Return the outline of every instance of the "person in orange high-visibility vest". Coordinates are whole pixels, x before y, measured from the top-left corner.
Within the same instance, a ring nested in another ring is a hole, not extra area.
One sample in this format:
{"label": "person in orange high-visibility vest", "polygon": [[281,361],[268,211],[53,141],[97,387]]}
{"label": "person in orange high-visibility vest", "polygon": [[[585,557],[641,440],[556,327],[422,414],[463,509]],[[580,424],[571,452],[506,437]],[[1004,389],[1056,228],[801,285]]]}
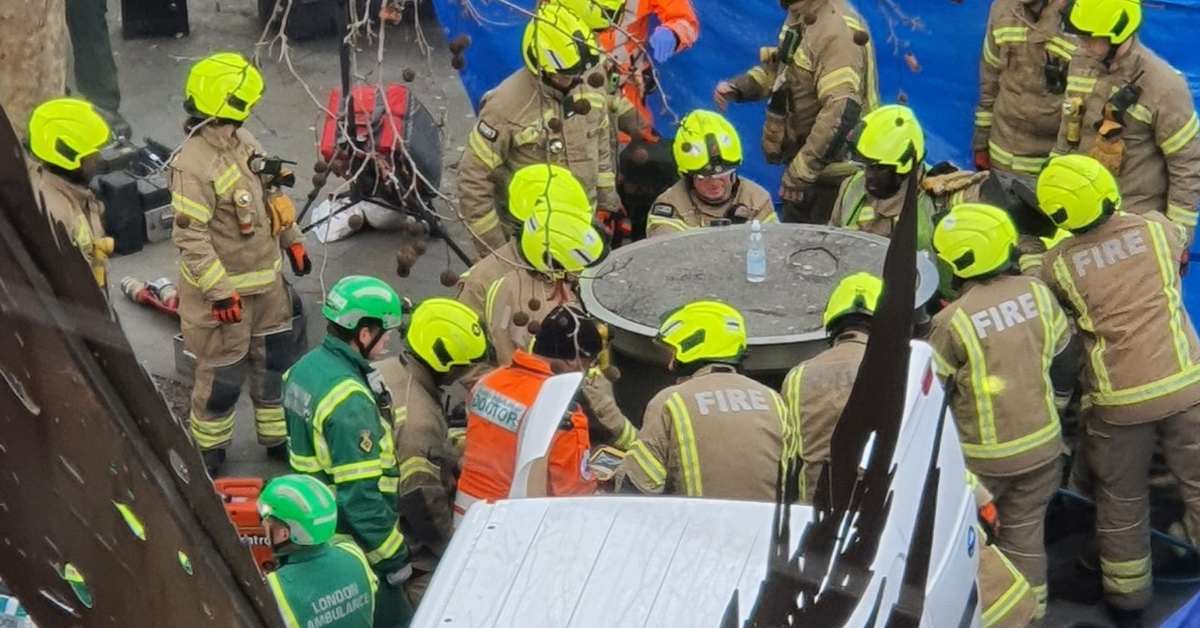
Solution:
{"label": "person in orange high-visibility vest", "polygon": [[[519,429],[527,411],[533,404],[546,380],[554,374],[587,371],[604,347],[596,322],[574,306],[560,305],[550,312],[541,324],[531,350],[517,349],[510,364],[485,374],[472,389],[467,401],[468,420],[462,466],[454,508],[455,524],[459,522],[472,503],[481,500],[501,500],[508,495],[515,470]],[[587,417],[577,404],[552,441],[548,458],[547,494],[556,496],[592,494],[597,483],[587,467],[590,442]]]}

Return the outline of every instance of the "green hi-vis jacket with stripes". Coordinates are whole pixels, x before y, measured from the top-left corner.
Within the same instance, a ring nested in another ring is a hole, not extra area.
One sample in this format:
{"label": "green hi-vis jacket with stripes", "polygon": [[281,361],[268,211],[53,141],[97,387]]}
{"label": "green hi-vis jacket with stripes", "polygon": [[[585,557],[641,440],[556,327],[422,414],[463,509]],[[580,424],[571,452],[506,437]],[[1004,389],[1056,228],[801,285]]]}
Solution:
{"label": "green hi-vis jacket with stripes", "polygon": [[390,573],[405,566],[409,553],[399,526],[395,502],[399,478],[393,435],[392,417],[382,415],[368,379],[374,372],[369,363],[347,343],[328,335],[322,344],[301,358],[284,376],[284,407],[288,430],[289,462],[293,470],[312,475],[325,482],[335,491],[339,511],[338,532],[351,536],[363,550],[371,565],[380,573]]}
{"label": "green hi-vis jacket with stripes", "polygon": [[377,580],[361,550],[349,541],[301,549],[283,557],[279,569],[267,575],[267,579],[287,628],[304,628],[315,626],[330,628],[369,628],[373,625],[374,603]]}

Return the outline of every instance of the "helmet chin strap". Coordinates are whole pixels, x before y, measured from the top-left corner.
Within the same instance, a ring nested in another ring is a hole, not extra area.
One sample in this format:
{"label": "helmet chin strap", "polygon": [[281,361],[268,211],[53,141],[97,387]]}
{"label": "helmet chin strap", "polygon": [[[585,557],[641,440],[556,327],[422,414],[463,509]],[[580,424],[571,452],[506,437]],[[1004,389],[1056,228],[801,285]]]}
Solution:
{"label": "helmet chin strap", "polygon": [[354,339],[355,348],[356,347],[364,359],[370,359],[370,355],[373,350],[387,332],[386,329],[380,328],[380,330],[374,333],[370,342],[365,345],[362,344],[359,339],[359,334],[356,332]]}

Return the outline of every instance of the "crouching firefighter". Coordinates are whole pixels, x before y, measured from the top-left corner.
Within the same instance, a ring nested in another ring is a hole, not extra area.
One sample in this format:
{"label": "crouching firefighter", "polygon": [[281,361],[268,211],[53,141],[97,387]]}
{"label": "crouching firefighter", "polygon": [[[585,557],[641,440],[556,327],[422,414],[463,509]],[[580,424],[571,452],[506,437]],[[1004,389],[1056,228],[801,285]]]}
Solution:
{"label": "crouching firefighter", "polygon": [[223,462],[233,436],[235,407],[244,381],[249,375],[258,441],[272,456],[285,454],[286,429],[281,402],[280,375],[288,367],[292,306],[281,271],[281,247],[298,277],[312,271],[300,231],[294,223],[294,209],[282,194],[268,194],[267,189],[276,187],[275,175],[261,175],[251,164],[263,155],[260,145],[242,125],[263,93],[264,85],[259,71],[236,53],[220,53],[201,60],[191,67],[186,86],[189,137],[170,164],[169,186],[176,218],[172,238],[180,253],[179,312],[185,348],[197,356],[190,417],[191,433],[213,475]]}
{"label": "crouching firefighter", "polygon": [[487,356],[488,345],[477,314],[465,305],[448,298],[431,298],[420,303],[413,311],[406,333],[406,349],[401,358],[384,360],[375,364],[393,394],[393,411],[399,470],[398,515],[412,555],[413,575],[404,586],[415,607],[427,588],[433,572],[450,539],[452,532],[452,503],[461,455],[460,447],[451,441],[446,409],[442,402],[444,387],[455,381],[457,375]]}
{"label": "crouching firefighter", "polygon": [[703,110],[696,110],[687,115],[681,122],[673,144],[674,156],[681,179],[660,195],[651,207],[647,223],[647,237],[716,225],[742,223],[757,219],[762,223],[777,221],[770,193],[753,181],[739,177],[737,171],[743,160],[742,147],[736,129],[720,114]]}
{"label": "crouching firefighter", "polygon": [[401,327],[403,312],[402,300],[388,284],[374,277],[348,276],[336,282],[328,294],[322,312],[330,324],[323,343],[306,354],[283,376],[289,464],[294,471],[312,475],[334,488],[338,506],[338,532],[350,536],[362,549],[380,581],[374,624],[377,628],[407,626],[413,612],[402,585],[412,575],[408,548],[398,522],[396,504],[399,476],[394,443],[392,395],[369,360],[378,359],[387,350],[393,331]]}
{"label": "crouching firefighter", "polygon": [[378,581],[361,549],[349,540],[334,540],[338,516],[336,499],[330,488],[315,478],[303,475],[284,475],[270,481],[259,496],[258,510],[279,567],[266,578],[287,628],[318,626],[337,628],[371,628]]}

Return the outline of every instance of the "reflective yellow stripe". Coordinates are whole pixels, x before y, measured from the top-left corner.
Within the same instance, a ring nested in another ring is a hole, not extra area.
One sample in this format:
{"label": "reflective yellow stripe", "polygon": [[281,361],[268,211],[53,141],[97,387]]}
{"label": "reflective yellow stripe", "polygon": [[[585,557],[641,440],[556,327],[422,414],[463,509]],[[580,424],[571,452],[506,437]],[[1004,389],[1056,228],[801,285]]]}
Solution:
{"label": "reflective yellow stripe", "polygon": [[748,73],[748,77],[764,89],[769,89],[771,86],[768,75],[765,70],[760,67],[753,67]]}
{"label": "reflective yellow stripe", "polygon": [[295,613],[286,599],[283,589],[279,581],[277,573],[272,572],[267,575],[267,581],[279,607],[287,628],[301,628],[301,624],[298,621]]}
{"label": "reflective yellow stripe", "polygon": [[611,172],[599,172],[596,177],[596,183],[597,187],[615,187],[616,179],[615,173]]}
{"label": "reflective yellow stripe", "polygon": [[932,353],[935,370],[940,377],[944,378],[949,377],[955,374],[956,370],[950,363],[935,350]]}
{"label": "reflective yellow stripe", "polygon": [[235,164],[230,166],[220,175],[219,175],[214,183],[214,187],[217,194],[223,194],[229,190],[242,176],[238,166]]}
{"label": "reflective yellow stripe", "polygon": [[338,406],[353,394],[362,394],[374,405],[374,397],[364,385],[351,378],[346,378],[331,388],[317,404],[313,417],[314,444],[317,457],[323,469],[328,469],[333,466],[328,446],[323,433],[325,422]]}
{"label": "reflective yellow stripe", "polygon": [[1174,222],[1187,227],[1195,227],[1200,216],[1196,211],[1168,203],[1166,214],[1167,218]]}
{"label": "reflective yellow stripe", "polygon": [[484,215],[478,218],[468,221],[468,227],[472,234],[477,236],[485,234],[498,227],[500,223],[499,217],[494,210],[489,209]]}
{"label": "reflective yellow stripe", "polygon": [[977,111],[975,115],[975,127],[988,128],[993,125],[994,115],[992,112],[982,111]]}
{"label": "reflective yellow stripe", "polygon": [[219,259],[213,261],[205,270],[198,279],[190,272],[185,263],[180,264],[181,278],[189,284],[197,287],[202,291],[208,291],[217,284],[220,280],[226,276],[226,271]]}
{"label": "reflective yellow stripe", "polygon": [[[1059,316],[1051,317],[1058,312],[1054,308],[1055,302],[1054,297],[1044,285],[1034,282],[1032,286],[1032,292],[1043,329],[1043,339],[1041,371],[1044,388],[1044,399],[1048,420],[1048,426],[1054,426],[1056,434],[1061,430],[1054,397],[1054,387],[1049,375],[1059,342],[1065,332],[1065,319]],[[1045,427],[1038,432],[1045,432]],[[1046,441],[1041,441],[1038,446]]]}
{"label": "reflective yellow stripe", "polygon": [[680,464],[683,480],[685,495],[689,496],[698,497],[703,495],[703,489],[696,445],[696,441],[691,418],[687,410],[681,395],[675,393],[667,400],[666,407],[673,420],[673,425],[680,456]]}
{"label": "reflective yellow stripe", "polygon": [[616,440],[614,444],[615,449],[628,450],[637,439],[637,430],[627,419],[622,428],[621,433]]}
{"label": "reflective yellow stripe", "polygon": [[1030,586],[1028,582],[1012,564],[1010,560],[997,550],[994,555],[1002,562],[1014,580],[1013,584],[990,606],[983,610],[981,620],[985,628],[999,624],[1013,610],[1024,596],[1030,592]]}
{"label": "reflective yellow stripe", "polygon": [[992,30],[993,39],[997,44],[1016,43],[1022,43],[1028,40],[1028,28],[1021,26],[1015,26],[1011,27],[1003,27]]}
{"label": "reflective yellow stripe", "polygon": [[232,440],[236,411],[232,411],[226,417],[209,420],[203,420],[191,413],[189,422],[193,438],[202,449],[210,449],[227,443]]}
{"label": "reflective yellow stripe", "polygon": [[1070,40],[1055,35],[1047,44],[1047,48],[1053,52],[1070,60],[1079,47]]}
{"label": "reflective yellow stripe", "polygon": [[398,407],[393,409],[393,419],[395,427],[402,427],[407,421],[407,407]]}
{"label": "reflective yellow stripe", "polygon": [[996,142],[989,141],[989,155],[993,161],[1003,166],[1018,172],[1023,172],[1029,174],[1039,174],[1048,158],[1043,157],[1025,157],[1017,156],[994,143]]}
{"label": "reflective yellow stripe", "polygon": [[1146,223],[1155,252],[1170,314],[1169,325],[1179,368],[1184,371],[1192,365],[1189,343],[1182,316],[1183,308],[1180,294],[1176,287],[1177,269],[1177,260],[1174,260],[1167,242],[1163,226],[1148,220]]}
{"label": "reflective yellow stripe", "polygon": [[395,494],[398,490],[400,478],[396,476],[385,475],[379,478],[378,486],[380,491],[385,494]]}
{"label": "reflective yellow stripe", "polygon": [[1039,268],[1043,265],[1043,254],[1025,254],[1018,257],[1018,266],[1021,273],[1028,275],[1032,274],[1032,271]]}
{"label": "reflective yellow stripe", "polygon": [[854,17],[849,15],[843,15],[843,21],[852,29],[861,31],[864,30],[862,26],[861,22]]}
{"label": "reflective yellow stripe", "polygon": [[[802,364],[793,369],[787,376],[783,386],[786,397],[786,403],[792,425],[795,429],[794,438],[795,454],[803,455],[804,440],[803,435],[803,406],[801,396],[803,377],[805,366]],[[800,482],[804,482],[803,476]],[[805,487],[801,487],[803,493]]]}
{"label": "reflective yellow stripe", "polygon": [[468,144],[472,154],[491,170],[498,168],[503,162],[503,157],[493,149],[490,143],[474,128],[468,135]]}
{"label": "reflective yellow stripe", "polygon": [[329,473],[332,477],[335,484],[341,484],[350,482],[378,477],[382,475],[382,467],[378,459],[373,459],[336,466],[329,469]]}
{"label": "reflective yellow stripe", "polygon": [[269,285],[274,282],[281,267],[281,260],[277,258],[271,268],[243,273],[228,274],[233,287],[246,290],[257,288]]}
{"label": "reflective yellow stripe", "polygon": [[1032,590],[1037,600],[1037,609],[1035,612],[1035,619],[1041,619],[1044,615],[1046,611],[1048,596],[1048,585],[1040,585],[1038,586],[1033,586]]}
{"label": "reflective yellow stripe", "polygon": [[212,210],[206,206],[191,200],[181,194],[172,192],[172,206],[175,211],[183,214],[194,220],[204,223],[208,223],[212,217]]}
{"label": "reflective yellow stripe", "polygon": [[846,226],[856,230],[860,226],[865,226],[876,220],[877,216],[874,210],[871,206],[862,206],[857,214],[856,220],[853,221],[853,224],[848,223]]}
{"label": "reflective yellow stripe", "polygon": [[[1051,414],[1054,419],[1037,431],[1020,438],[999,443],[980,445],[963,442],[962,449],[968,457],[980,459],[996,459],[1007,458],[1034,449],[1059,438],[1061,428],[1057,418],[1057,414]],[[1053,405],[1052,394],[1050,400]]]}
{"label": "reflective yellow stripe", "polygon": [[404,460],[399,467],[399,482],[406,482],[416,475],[423,473],[440,480],[441,474],[440,466],[433,464],[428,458],[417,456]]}
{"label": "reflective yellow stripe", "polygon": [[[373,571],[365,555],[356,543],[348,541],[334,543],[336,547],[348,553],[354,557],[362,566],[365,574],[367,575],[372,592],[378,591],[378,580]],[[372,600],[372,609],[374,603]]]}
{"label": "reflective yellow stripe", "polygon": [[505,280],[504,277],[493,282],[488,289],[485,298],[484,318],[486,323],[490,323],[493,317],[493,310],[495,303],[495,298],[502,284]]}
{"label": "reflective yellow stripe", "polygon": [[1151,587],[1151,558],[1147,556],[1143,558],[1130,561],[1107,561],[1102,557],[1100,561],[1102,576],[1103,589],[1107,592],[1122,594],[1131,594],[1141,592]]}
{"label": "reflective yellow stripe", "polygon": [[691,227],[681,219],[660,217],[661,216],[650,215],[647,220],[647,227],[664,227],[679,231],[686,231]]}
{"label": "reflective yellow stripe", "polygon": [[368,561],[373,565],[392,557],[402,548],[404,541],[404,536],[397,528],[393,527],[392,531],[386,539],[376,548],[366,553]]}
{"label": "reflective yellow stripe", "polygon": [[1074,310],[1078,313],[1078,323],[1080,329],[1093,335],[1095,343],[1088,357],[1100,391],[1108,391],[1112,389],[1111,380],[1103,360],[1106,343],[1103,338],[1094,334],[1095,328],[1085,303],[1080,295],[1066,266],[1064,256],[1055,257],[1052,270],[1056,279],[1062,288],[1066,292]]}
{"label": "reflective yellow stripe", "polygon": [[1165,141],[1160,146],[1165,157],[1169,156],[1184,148],[1200,131],[1200,120],[1194,112],[1192,116],[1187,124],[1181,129]]}
{"label": "reflective yellow stripe", "polygon": [[[967,354],[967,367],[970,375],[980,441],[978,445],[971,444],[972,447],[986,448],[997,443],[994,409],[991,398],[991,386],[983,351],[975,335],[973,326],[964,310],[958,308],[951,318],[951,327],[958,336]],[[968,452],[968,443],[963,442],[964,452]]]}
{"label": "reflective yellow stripe", "polygon": [[826,94],[835,88],[844,84],[856,91],[860,88],[862,81],[861,77],[855,69],[851,67],[844,67],[827,73],[818,81],[817,88],[818,98],[824,98]]}
{"label": "reflective yellow stripe", "polygon": [[1135,119],[1147,124],[1152,124],[1153,118],[1152,114],[1148,108],[1140,104],[1135,104],[1126,110],[1128,114]]}
{"label": "reflective yellow stripe", "polygon": [[1095,87],[1097,82],[1096,78],[1080,76],[1068,76],[1067,83],[1067,91],[1082,94],[1090,94]]}
{"label": "reflective yellow stripe", "polygon": [[796,437],[793,430],[789,412],[786,403],[781,395],[772,390],[771,394],[780,423],[781,436],[783,444],[783,448],[780,463],[785,464],[790,463],[797,453],[794,446]]}
{"label": "reflective yellow stripe", "polygon": [[273,408],[259,408],[254,408],[256,424],[256,430],[258,435],[272,437],[283,437],[287,435],[286,424],[284,417],[284,411],[281,407]]}
{"label": "reflective yellow stripe", "polygon": [[991,42],[985,40],[983,48],[983,57],[985,62],[994,68],[999,69],[1003,66],[996,53],[991,49]]}
{"label": "reflective yellow stripe", "polygon": [[321,472],[323,470],[321,465],[316,456],[306,456],[298,454],[293,451],[289,450],[289,464],[292,469],[297,472],[313,474]]}
{"label": "reflective yellow stripe", "polygon": [[643,441],[637,439],[629,449],[629,455],[650,481],[654,490],[659,490],[665,483],[666,471],[662,462],[651,452]]}

